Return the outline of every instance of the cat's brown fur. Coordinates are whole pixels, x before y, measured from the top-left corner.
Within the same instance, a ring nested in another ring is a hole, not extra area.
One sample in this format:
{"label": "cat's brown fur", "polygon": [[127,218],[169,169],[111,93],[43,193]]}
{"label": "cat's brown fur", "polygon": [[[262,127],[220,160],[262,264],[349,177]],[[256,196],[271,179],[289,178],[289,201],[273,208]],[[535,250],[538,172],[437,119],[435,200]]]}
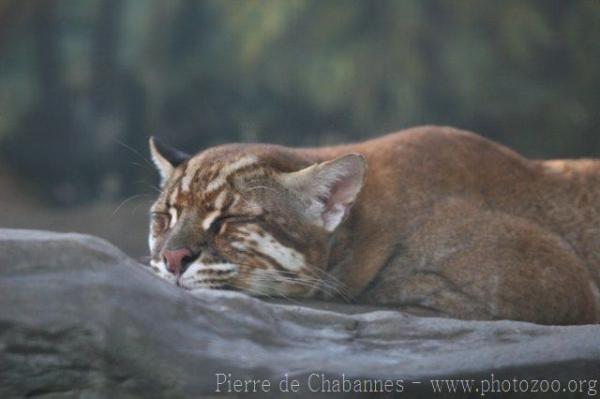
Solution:
{"label": "cat's brown fur", "polygon": [[[304,265],[286,272],[284,259],[291,259],[285,251],[281,262],[270,254],[282,272],[300,275],[309,268],[305,282],[323,280],[322,289],[308,290],[290,285],[266,293],[272,295],[335,297],[340,291],[357,303],[388,305],[419,313],[474,319],[513,319],[549,324],[594,323],[600,321],[600,160],[547,161],[529,160],[498,144],[473,134],[448,127],[425,126],[411,129],[358,144],[314,149],[292,149],[278,146],[250,145],[215,147],[200,154],[196,165],[221,167],[251,153],[261,174],[248,167],[249,176],[232,177],[230,188],[238,193],[245,192],[243,187],[270,187],[243,197],[245,205],[269,216],[258,224],[274,240],[285,237],[274,253],[288,247],[303,255]],[[360,158],[351,156],[322,167],[347,171],[335,178],[342,186],[319,196],[331,194],[323,215],[331,208],[348,212],[339,220],[339,213],[319,221],[305,222],[302,198],[311,196],[312,185],[325,184],[314,176],[310,184],[294,173],[313,164],[338,159],[348,154],[361,154],[366,162],[364,185]],[[195,201],[172,194],[182,175],[190,172],[193,159],[163,169],[165,191],[153,208],[166,211],[166,200],[169,196],[182,207],[196,207],[212,200],[201,196],[210,182],[210,176],[199,174]],[[199,219],[194,229],[188,221],[184,240],[174,233],[157,234],[151,243],[156,269],[170,241],[172,250],[194,241],[198,226],[211,212],[210,207],[193,217]],[[219,234],[213,238],[202,237],[208,248],[232,264],[238,263],[231,248],[219,247]],[[238,271],[231,285],[252,292],[248,282],[251,270]],[[251,253],[253,243],[235,246]],[[159,166],[163,160],[155,147],[153,154]],[[245,257],[240,263],[257,265]]]}

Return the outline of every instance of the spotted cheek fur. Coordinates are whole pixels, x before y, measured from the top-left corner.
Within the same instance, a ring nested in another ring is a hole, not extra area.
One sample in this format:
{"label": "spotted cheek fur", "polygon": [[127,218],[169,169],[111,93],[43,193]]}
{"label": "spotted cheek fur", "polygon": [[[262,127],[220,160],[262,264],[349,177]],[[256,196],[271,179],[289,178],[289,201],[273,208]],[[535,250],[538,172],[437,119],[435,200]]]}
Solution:
{"label": "spotted cheek fur", "polygon": [[181,276],[177,277],[168,271],[162,259],[157,255],[163,243],[164,238],[151,236],[150,241],[152,252],[151,270],[160,277],[187,290],[210,288],[230,288],[244,291],[252,295],[270,296],[313,297],[319,290],[319,274],[315,268],[321,262],[317,254],[326,252],[320,251],[312,245],[301,248],[295,248],[289,244],[281,242],[276,233],[270,233],[255,223],[240,224],[236,223],[225,223],[214,237],[210,249],[204,251],[199,259],[194,261]]}
{"label": "spotted cheek fur", "polygon": [[226,261],[212,261],[200,259],[189,266],[180,278],[177,284],[182,288],[191,290],[205,288],[228,288],[239,273],[239,269],[237,265]]}
{"label": "spotted cheek fur", "polygon": [[264,268],[266,265],[244,252],[238,251],[233,245],[236,241],[227,237],[218,237],[214,243],[215,249],[220,255],[224,259],[231,263],[236,265],[238,272],[234,277],[233,275],[230,282],[232,288],[241,289],[245,280],[251,271],[257,268]]}
{"label": "spotted cheek fur", "polygon": [[313,297],[319,288],[319,281],[310,271],[310,266],[306,264],[304,256],[295,250],[281,244],[271,235],[263,231],[259,233],[254,229],[248,227],[231,236],[217,239],[221,253],[226,254],[227,258],[238,265],[240,271],[230,283],[233,288],[241,290],[253,295],[268,296]]}

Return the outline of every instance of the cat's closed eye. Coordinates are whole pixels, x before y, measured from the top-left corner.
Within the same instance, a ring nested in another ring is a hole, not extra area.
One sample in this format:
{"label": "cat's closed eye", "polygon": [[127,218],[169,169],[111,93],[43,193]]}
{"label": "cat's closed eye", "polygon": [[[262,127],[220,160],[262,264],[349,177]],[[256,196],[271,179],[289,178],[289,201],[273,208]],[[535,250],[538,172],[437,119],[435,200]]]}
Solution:
{"label": "cat's closed eye", "polygon": [[214,234],[218,234],[222,232],[222,229],[225,223],[234,224],[238,224],[251,223],[257,220],[256,217],[239,214],[227,214],[214,219],[211,223],[209,227],[209,232]]}
{"label": "cat's closed eye", "polygon": [[170,215],[166,213],[158,212],[153,212],[151,215],[152,224],[151,222],[153,236],[157,236],[163,233],[168,229],[170,221]]}

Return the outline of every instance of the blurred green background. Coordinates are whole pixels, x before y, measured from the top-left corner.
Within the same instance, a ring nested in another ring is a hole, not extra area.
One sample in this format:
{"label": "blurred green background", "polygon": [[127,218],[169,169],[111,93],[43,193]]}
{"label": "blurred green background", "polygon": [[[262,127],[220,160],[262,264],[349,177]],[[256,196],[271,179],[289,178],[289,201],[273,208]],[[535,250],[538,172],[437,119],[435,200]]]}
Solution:
{"label": "blurred green background", "polygon": [[148,162],[147,139],[152,133],[189,152],[229,141],[260,141],[294,145],[321,145],[366,138],[418,124],[448,124],[478,132],[532,157],[562,157],[599,156],[600,147],[600,0],[473,1],[373,0],[0,0],[0,226],[82,231],[102,235],[136,256],[145,252],[146,211],[155,193],[156,176]]}

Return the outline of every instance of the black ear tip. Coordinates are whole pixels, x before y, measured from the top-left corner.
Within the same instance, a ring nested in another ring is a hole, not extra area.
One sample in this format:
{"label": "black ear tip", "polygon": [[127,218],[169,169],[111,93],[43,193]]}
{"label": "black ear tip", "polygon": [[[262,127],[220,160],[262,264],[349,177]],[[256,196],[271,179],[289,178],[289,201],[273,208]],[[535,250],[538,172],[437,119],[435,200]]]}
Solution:
{"label": "black ear tip", "polygon": [[157,152],[173,166],[177,166],[185,161],[191,157],[188,154],[171,147],[155,136],[150,136],[149,141],[152,148]]}
{"label": "black ear tip", "polygon": [[153,135],[149,137],[149,142],[151,146],[155,148],[158,152],[162,154],[165,152],[173,151],[174,149],[170,148],[164,141],[160,139],[156,136]]}
{"label": "black ear tip", "polygon": [[150,143],[155,146],[158,150],[161,150],[169,148],[169,146],[163,140],[158,137],[154,135],[151,135],[149,139]]}

